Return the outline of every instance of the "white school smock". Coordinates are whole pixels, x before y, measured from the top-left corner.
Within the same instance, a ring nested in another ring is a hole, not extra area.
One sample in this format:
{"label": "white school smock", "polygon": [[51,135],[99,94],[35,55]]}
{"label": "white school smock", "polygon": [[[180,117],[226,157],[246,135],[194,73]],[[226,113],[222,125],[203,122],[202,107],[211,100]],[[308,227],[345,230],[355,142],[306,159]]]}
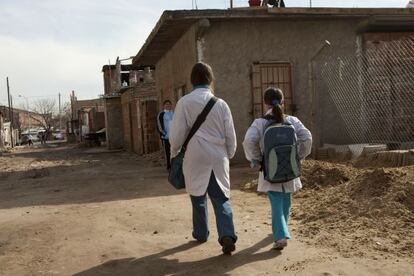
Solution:
{"label": "white school smock", "polygon": [[[261,118],[255,120],[247,131],[243,144],[243,146],[246,158],[250,161],[255,160],[261,161],[263,157],[264,147],[264,130],[268,120]],[[305,158],[310,154],[312,145],[312,136],[310,132],[302,123],[299,119],[293,116],[286,116],[284,119],[294,127],[298,142],[298,153],[301,160]],[[287,182],[281,183],[271,183],[265,180],[263,172],[259,172],[258,191],[261,192],[267,192],[271,191],[291,193],[295,192],[302,188],[302,184],[300,178],[297,178]]]}
{"label": "white school smock", "polygon": [[[186,190],[190,195],[197,196],[201,196],[206,194],[207,189],[212,171],[213,171],[219,186],[228,199],[230,195],[229,159],[234,156],[236,149],[236,136],[231,112],[226,102],[220,99],[218,99],[204,122],[199,129],[191,139],[187,147],[183,164],[183,170],[186,186]],[[212,92],[206,88],[199,88],[181,98],[178,102],[175,109],[169,138],[171,146],[171,156],[173,157],[177,155],[197,117],[202,111],[208,102],[213,96]]]}

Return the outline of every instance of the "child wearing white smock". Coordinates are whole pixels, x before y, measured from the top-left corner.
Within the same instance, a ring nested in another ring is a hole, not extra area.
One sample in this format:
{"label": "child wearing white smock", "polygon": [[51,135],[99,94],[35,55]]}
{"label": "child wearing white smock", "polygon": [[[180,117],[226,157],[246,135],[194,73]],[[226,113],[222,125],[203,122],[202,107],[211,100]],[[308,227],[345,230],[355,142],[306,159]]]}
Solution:
{"label": "child wearing white smock", "polygon": [[[302,123],[298,118],[283,114],[283,93],[280,89],[274,88],[268,88],[265,92],[264,101],[268,109],[264,118],[260,118],[255,120],[247,131],[243,144],[246,157],[251,163],[251,167],[258,167],[263,158],[264,146],[263,138],[265,129],[269,118],[280,123],[285,122],[290,124],[294,127],[298,143],[298,152],[300,160],[304,159],[311,153],[312,140],[312,136],[310,132]],[[271,204],[272,216],[272,230],[275,243],[273,248],[279,250],[283,249],[287,244],[287,240],[291,238],[288,228],[288,222],[291,205],[291,194],[302,188],[301,179],[297,178],[284,183],[271,183],[265,180],[263,172],[259,172],[258,191],[267,193]]]}

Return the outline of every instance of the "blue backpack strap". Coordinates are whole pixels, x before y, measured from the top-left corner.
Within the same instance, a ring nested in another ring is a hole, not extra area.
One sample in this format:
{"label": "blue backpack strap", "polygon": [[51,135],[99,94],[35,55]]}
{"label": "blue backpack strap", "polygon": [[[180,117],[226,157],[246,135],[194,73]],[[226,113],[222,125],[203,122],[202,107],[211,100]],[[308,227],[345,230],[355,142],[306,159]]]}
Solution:
{"label": "blue backpack strap", "polygon": [[264,128],[264,131],[270,126],[275,123],[275,121],[271,115],[264,115],[266,116],[261,117],[267,121],[267,122]]}

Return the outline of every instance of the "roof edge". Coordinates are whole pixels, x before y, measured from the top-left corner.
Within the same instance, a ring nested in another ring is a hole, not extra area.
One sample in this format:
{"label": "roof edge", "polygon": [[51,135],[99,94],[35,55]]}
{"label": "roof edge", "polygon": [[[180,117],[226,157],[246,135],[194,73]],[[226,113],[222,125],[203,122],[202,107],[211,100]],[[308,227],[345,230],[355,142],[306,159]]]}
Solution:
{"label": "roof edge", "polygon": [[[132,64],[139,65],[139,61],[146,51],[160,30],[167,21],[174,20],[197,20],[207,18],[211,20],[218,19],[231,19],[254,18],[270,18],[280,16],[295,17],[308,16],[331,17],[367,17],[377,15],[400,16],[414,16],[414,9],[404,8],[278,8],[256,7],[249,7],[245,8],[221,9],[189,10],[168,10],[164,11],[151,32],[137,54],[132,60]],[[155,66],[155,64],[151,64],[150,65]]]}

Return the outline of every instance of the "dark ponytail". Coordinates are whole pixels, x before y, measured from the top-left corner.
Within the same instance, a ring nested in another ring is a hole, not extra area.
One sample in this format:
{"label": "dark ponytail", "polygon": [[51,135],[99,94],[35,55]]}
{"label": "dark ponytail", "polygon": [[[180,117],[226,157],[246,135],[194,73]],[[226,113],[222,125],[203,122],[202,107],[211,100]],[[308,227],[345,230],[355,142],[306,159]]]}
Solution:
{"label": "dark ponytail", "polygon": [[278,88],[270,87],[265,90],[264,95],[264,101],[266,105],[271,106],[272,106],[272,114],[271,114],[269,119],[271,119],[277,122],[278,123],[283,123],[284,120],[283,103],[284,98],[282,90]]}

